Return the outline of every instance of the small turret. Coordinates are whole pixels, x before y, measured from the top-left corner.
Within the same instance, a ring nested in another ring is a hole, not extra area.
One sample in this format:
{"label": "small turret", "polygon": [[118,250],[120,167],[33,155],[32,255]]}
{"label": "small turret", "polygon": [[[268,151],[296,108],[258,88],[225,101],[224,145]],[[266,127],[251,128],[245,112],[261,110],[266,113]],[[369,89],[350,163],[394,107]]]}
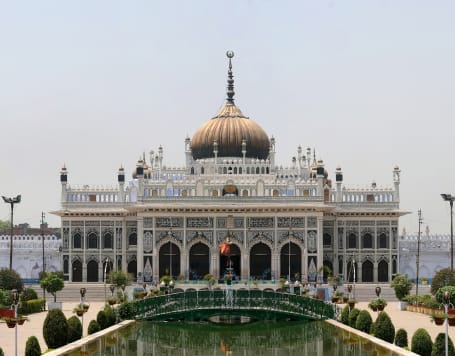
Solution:
{"label": "small turret", "polygon": [[400,175],[401,171],[399,168],[399,166],[395,166],[393,172],[394,188],[394,202],[399,202],[400,198],[399,192],[400,180]]}
{"label": "small turret", "polygon": [[67,201],[67,175],[68,173],[65,165],[64,165],[61,170],[60,173],[60,181],[62,185],[61,202],[63,203]]}
{"label": "small turret", "polygon": [[337,166],[335,174],[336,178],[336,200],[337,202],[341,202],[342,200],[342,189],[343,175],[341,167]]}
{"label": "small turret", "polygon": [[125,177],[125,172],[123,167],[121,166],[118,171],[118,178],[119,190],[119,194],[118,198],[119,202],[124,202],[125,200],[125,193],[124,189]]}
{"label": "small turret", "polygon": [[323,196],[324,190],[324,177],[325,179],[324,172],[324,165],[322,160],[318,160],[317,163],[316,172],[316,176],[318,187],[318,195],[319,195]]}

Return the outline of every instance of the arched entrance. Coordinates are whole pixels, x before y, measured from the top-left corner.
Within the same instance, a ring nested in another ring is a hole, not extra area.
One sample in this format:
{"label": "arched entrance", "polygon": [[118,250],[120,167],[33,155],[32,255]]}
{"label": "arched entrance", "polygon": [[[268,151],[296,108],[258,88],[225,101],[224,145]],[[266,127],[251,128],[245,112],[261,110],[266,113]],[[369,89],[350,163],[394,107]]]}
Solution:
{"label": "arched entrance", "polygon": [[378,264],[378,282],[388,282],[389,280],[389,276],[388,278],[389,273],[388,268],[389,267],[387,261],[383,260],[381,260]]}
{"label": "arched entrance", "polygon": [[128,273],[133,276],[134,280],[138,279],[137,278],[137,261],[135,260],[133,260],[129,262],[127,266],[127,273]]}
{"label": "arched entrance", "polygon": [[258,243],[251,248],[250,255],[250,277],[255,279],[266,280],[271,280],[271,250],[266,244],[262,243]]}
{"label": "arched entrance", "polygon": [[194,245],[190,248],[189,255],[189,280],[198,280],[202,279],[205,275],[209,273],[210,269],[210,256],[209,247],[203,243],[199,242]]}
{"label": "arched entrance", "polygon": [[239,248],[236,244],[230,243],[230,252],[229,256],[220,254],[219,258],[220,262],[220,269],[219,267],[220,274],[219,278],[223,278],[227,273],[227,268],[232,267],[234,275],[233,278],[236,279],[240,278],[241,274],[241,253]]}
{"label": "arched entrance", "polygon": [[98,262],[94,260],[92,260],[87,263],[87,282],[98,282]]}
{"label": "arched entrance", "polygon": [[82,264],[80,260],[74,260],[72,264],[72,282],[82,282]]}
{"label": "arched entrance", "polygon": [[373,282],[373,264],[371,261],[367,260],[362,264],[362,282]]}
{"label": "arched entrance", "polygon": [[301,266],[301,248],[296,244],[291,242],[286,244],[281,248],[280,257],[280,277],[285,278],[290,281],[291,280],[300,280],[301,275],[302,271]]}
{"label": "arched entrance", "polygon": [[161,246],[159,253],[159,276],[168,275],[172,276],[174,279],[180,275],[180,251],[179,247],[175,244],[171,242],[168,242]]}

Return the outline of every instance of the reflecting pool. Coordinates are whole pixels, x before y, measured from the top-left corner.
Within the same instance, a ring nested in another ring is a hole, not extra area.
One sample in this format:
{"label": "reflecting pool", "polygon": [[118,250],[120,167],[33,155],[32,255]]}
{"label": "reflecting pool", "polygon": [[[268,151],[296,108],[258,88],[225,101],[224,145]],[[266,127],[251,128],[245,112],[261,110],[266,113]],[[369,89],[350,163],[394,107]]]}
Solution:
{"label": "reflecting pool", "polygon": [[172,322],[167,323],[139,322],[108,335],[88,345],[82,350],[71,353],[71,355],[133,355],[174,356],[178,355],[187,356],[217,355],[232,356],[238,355],[246,356],[317,355],[389,355],[391,352],[353,334],[321,321],[313,322],[265,322],[261,321],[242,325],[218,325],[210,323],[194,323]]}

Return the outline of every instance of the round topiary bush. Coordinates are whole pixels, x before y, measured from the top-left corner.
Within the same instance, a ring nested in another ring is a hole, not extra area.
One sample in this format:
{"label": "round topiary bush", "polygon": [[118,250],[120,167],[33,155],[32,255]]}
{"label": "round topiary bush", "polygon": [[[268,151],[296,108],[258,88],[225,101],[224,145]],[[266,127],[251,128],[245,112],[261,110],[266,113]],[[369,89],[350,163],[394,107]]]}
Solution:
{"label": "round topiary bush", "polygon": [[373,322],[372,318],[368,310],[361,310],[357,317],[355,328],[361,331],[369,334],[371,330],[371,326]]}
{"label": "round topiary bush", "polygon": [[6,290],[9,291],[15,289],[19,291],[23,290],[23,283],[21,278],[19,274],[14,270],[10,270],[7,268],[1,268],[0,271],[0,289]]}
{"label": "round topiary bush", "polygon": [[104,328],[103,329],[111,326],[115,324],[116,322],[116,316],[115,312],[113,308],[109,306],[107,306],[104,308],[104,312],[106,317],[106,324]]}
{"label": "round topiary bush", "polygon": [[408,337],[407,332],[405,329],[401,328],[397,330],[395,337],[395,345],[399,346],[400,347],[407,347],[408,345]]}
{"label": "round topiary bush", "polygon": [[374,324],[374,336],[390,343],[393,343],[395,336],[395,328],[389,316],[386,312],[382,311],[379,314]]}
{"label": "round topiary bush", "polygon": [[49,348],[53,349],[58,348],[67,344],[68,328],[68,323],[66,317],[60,309],[51,309],[48,313],[45,319],[43,326],[43,336],[46,343]]}
{"label": "round topiary bush", "polygon": [[74,316],[71,316],[68,320],[68,338],[67,342],[70,343],[77,340],[81,339],[82,335],[82,326],[81,322],[78,317]]}
{"label": "round topiary bush", "polygon": [[120,320],[126,320],[131,319],[134,317],[134,313],[135,311],[133,303],[129,302],[125,302],[121,304],[118,309],[118,315]]}
{"label": "round topiary bush", "polygon": [[26,340],[25,356],[39,356],[43,353],[41,353],[41,349],[37,338],[35,336],[31,336]]}
{"label": "round topiary bush", "polygon": [[[434,356],[445,355],[445,333],[439,333],[436,338],[432,348],[431,356]],[[455,351],[454,346],[450,337],[448,339],[448,352],[449,356],[453,356],[455,355]]]}
{"label": "round topiary bush", "polygon": [[102,330],[105,329],[108,325],[108,318],[106,314],[105,310],[100,310],[97,315],[97,317],[96,319],[101,331]]}
{"label": "round topiary bush", "polygon": [[99,325],[97,321],[95,320],[91,320],[88,326],[88,335],[90,335],[97,332],[101,330]]}
{"label": "round topiary bush", "polygon": [[344,325],[349,325],[349,317],[350,309],[349,305],[346,305],[343,309],[341,313],[340,318],[341,323],[346,324]]}
{"label": "round topiary bush", "polygon": [[415,332],[412,337],[411,342],[411,351],[418,354],[422,356],[431,356],[432,348],[432,342],[431,337],[428,332],[424,329],[420,328],[415,331]]}
{"label": "round topiary bush", "polygon": [[350,311],[349,316],[349,323],[348,325],[354,328],[355,328],[356,322],[358,315],[360,312],[360,310],[356,308],[354,308]]}

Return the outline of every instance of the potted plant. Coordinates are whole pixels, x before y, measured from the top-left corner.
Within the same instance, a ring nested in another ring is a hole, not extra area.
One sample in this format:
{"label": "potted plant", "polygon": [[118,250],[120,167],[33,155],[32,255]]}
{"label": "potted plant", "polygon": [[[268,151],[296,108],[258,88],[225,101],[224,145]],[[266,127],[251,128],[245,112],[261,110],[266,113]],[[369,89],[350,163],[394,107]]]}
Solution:
{"label": "potted plant", "polygon": [[449,315],[447,315],[442,311],[437,311],[431,314],[431,320],[437,325],[443,325],[445,318]]}
{"label": "potted plant", "polygon": [[406,307],[407,303],[406,298],[413,287],[413,282],[409,279],[408,279],[406,275],[402,274],[396,274],[392,281],[390,285],[394,290],[396,296],[399,301],[398,308],[401,310],[406,310]]}
{"label": "potted plant", "polygon": [[81,303],[80,303],[74,307],[73,312],[74,313],[76,313],[78,317],[84,316],[82,315],[85,313],[85,309],[83,304]]}
{"label": "potted plant", "polygon": [[427,285],[428,283],[428,279],[425,277],[423,276],[422,275],[421,280],[422,285]]}
{"label": "potted plant", "polygon": [[213,285],[214,285],[216,280],[215,279],[213,275],[211,274],[207,274],[205,275],[204,275],[203,279],[206,281],[209,288],[210,290]]}
{"label": "potted plant", "polygon": [[111,304],[111,306],[116,304],[117,303],[117,299],[114,297],[112,296],[108,298],[107,301],[110,306]]}
{"label": "potted plant", "polygon": [[380,311],[384,310],[384,309],[387,304],[387,303],[384,299],[380,298],[377,298],[373,300],[368,304],[369,308],[373,310],[374,311]]}

